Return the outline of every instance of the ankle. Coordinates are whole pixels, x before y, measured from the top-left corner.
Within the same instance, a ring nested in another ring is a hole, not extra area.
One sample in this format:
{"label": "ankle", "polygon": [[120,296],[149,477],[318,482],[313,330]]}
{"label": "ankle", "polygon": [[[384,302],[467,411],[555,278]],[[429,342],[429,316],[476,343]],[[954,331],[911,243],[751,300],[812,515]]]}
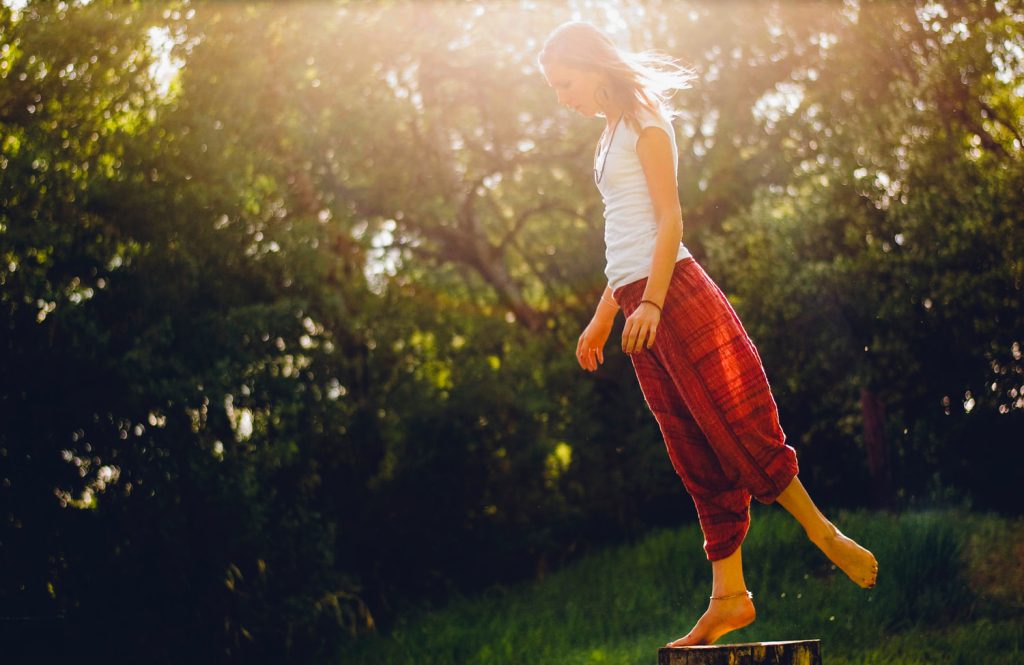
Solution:
{"label": "ankle", "polygon": [[749,590],[744,589],[742,590],[729,592],[713,593],[710,597],[711,602],[744,599],[752,599],[753,595]]}
{"label": "ankle", "polygon": [[823,524],[817,526],[812,530],[810,529],[806,530],[807,535],[810,540],[815,543],[821,543],[828,542],[835,539],[839,534],[838,528],[826,519]]}

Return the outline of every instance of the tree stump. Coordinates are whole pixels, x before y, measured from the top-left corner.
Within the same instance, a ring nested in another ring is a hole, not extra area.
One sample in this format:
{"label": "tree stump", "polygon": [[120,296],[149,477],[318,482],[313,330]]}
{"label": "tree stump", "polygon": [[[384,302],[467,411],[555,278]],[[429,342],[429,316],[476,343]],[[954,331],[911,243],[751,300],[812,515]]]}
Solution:
{"label": "tree stump", "polygon": [[820,640],[804,640],[800,641],[784,641],[681,647],[661,647],[658,652],[658,665],[821,665]]}

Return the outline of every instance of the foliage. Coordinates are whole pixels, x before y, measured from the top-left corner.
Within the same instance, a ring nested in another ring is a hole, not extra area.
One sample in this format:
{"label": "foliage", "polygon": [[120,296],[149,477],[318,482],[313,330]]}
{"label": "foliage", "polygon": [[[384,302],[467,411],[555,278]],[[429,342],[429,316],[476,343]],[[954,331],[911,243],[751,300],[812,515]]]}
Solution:
{"label": "foliage", "polygon": [[599,198],[589,175],[595,128],[557,109],[533,61],[543,35],[578,9],[632,48],[660,47],[697,66],[702,83],[680,97],[680,188],[688,245],[732,299],[761,353],[806,482],[821,505],[863,505],[876,469],[865,462],[862,395],[879,397],[890,455],[882,460],[900,506],[960,496],[1013,513],[1012,472],[1018,467],[1022,380],[1021,15],[1011,2],[775,4],[765,6],[651,3],[612,10],[572,5],[538,13],[518,4],[64,2],[0,4],[0,601],[8,616],[66,620],[68,640],[104,637],[163,662],[235,659],[305,662],[333,653],[340,643],[391,623],[408,606],[527,577],[540,578],[602,545],[695,518],[692,505],[672,471],[627,359],[611,346],[600,373],[580,373],[570,353],[604,286]]}

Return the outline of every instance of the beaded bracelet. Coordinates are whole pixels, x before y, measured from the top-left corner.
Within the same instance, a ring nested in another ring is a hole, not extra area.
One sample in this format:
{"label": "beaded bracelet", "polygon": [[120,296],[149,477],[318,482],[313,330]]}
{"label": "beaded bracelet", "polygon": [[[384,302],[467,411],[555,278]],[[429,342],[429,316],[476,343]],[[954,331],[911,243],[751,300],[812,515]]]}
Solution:
{"label": "beaded bracelet", "polygon": [[660,314],[663,311],[661,306],[654,302],[654,301],[646,299],[644,299],[639,302],[644,303],[649,303],[653,305],[658,308]]}

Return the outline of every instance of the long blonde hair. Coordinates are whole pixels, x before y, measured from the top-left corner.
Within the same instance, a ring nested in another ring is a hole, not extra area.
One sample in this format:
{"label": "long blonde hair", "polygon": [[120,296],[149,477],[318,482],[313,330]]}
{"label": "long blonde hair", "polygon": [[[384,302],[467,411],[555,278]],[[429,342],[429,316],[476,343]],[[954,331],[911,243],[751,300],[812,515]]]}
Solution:
{"label": "long blonde hair", "polygon": [[555,63],[579,69],[606,73],[609,78],[609,95],[623,111],[623,117],[629,126],[638,131],[637,113],[643,108],[665,115],[671,120],[680,113],[669,104],[676,91],[690,88],[690,82],[697,78],[695,71],[667,54],[651,49],[640,52],[631,52],[617,47],[611,39],[591,23],[579,21],[571,21],[558,26],[547,38],[536,59],[541,67]]}

